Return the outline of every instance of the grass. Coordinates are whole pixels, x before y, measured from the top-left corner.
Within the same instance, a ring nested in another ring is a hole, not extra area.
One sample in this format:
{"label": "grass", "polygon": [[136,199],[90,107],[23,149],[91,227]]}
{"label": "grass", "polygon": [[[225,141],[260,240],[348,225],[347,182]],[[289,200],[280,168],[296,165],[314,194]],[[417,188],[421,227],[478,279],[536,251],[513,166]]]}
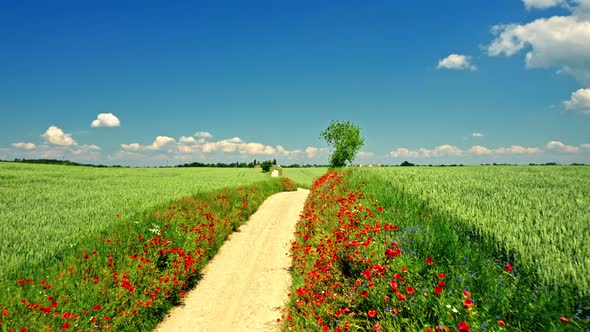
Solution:
{"label": "grass", "polygon": [[[126,220],[142,212],[177,199],[225,187],[235,187],[268,180],[268,176],[257,169],[233,168],[100,168],[12,163],[0,162],[0,230],[2,234],[2,249],[0,253],[0,279],[11,278],[34,271],[40,266],[48,266],[59,262],[59,253],[80,245],[87,237],[98,237],[103,231],[119,221],[117,217]],[[309,186],[315,175],[320,175],[326,170],[310,168],[286,170],[286,175],[294,178],[297,183]]]}
{"label": "grass", "polygon": [[314,180],[325,174],[328,168],[324,167],[307,167],[305,168],[283,168],[283,176],[289,178],[297,183],[300,187],[309,189]]}
{"label": "grass", "polygon": [[[184,295],[199,279],[201,270],[214,255],[229,234],[245,222],[248,218],[269,195],[280,191],[297,189],[295,183],[288,179],[273,179],[264,175],[257,182],[237,187],[211,190],[171,201],[164,196],[143,204],[157,204],[157,206],[125,216],[110,215],[111,220],[87,235],[78,233],[77,244],[70,247],[66,242],[58,243],[60,251],[51,257],[51,262],[45,260],[15,273],[14,277],[0,280],[0,330],[94,330],[111,329],[119,331],[148,331],[153,329],[170,307],[178,303]],[[135,186],[143,186],[146,192],[151,192],[150,186],[157,184],[169,189],[164,183],[172,182],[175,174],[186,175],[185,179],[199,179],[189,172],[201,173],[201,183],[207,173],[212,180],[224,173],[226,177],[232,172],[215,170],[155,170],[163,173],[152,173],[145,170],[126,170],[128,175],[135,175]],[[54,184],[55,189],[67,189],[74,195],[80,195],[94,186],[72,186],[76,181],[70,178],[65,187]],[[78,176],[122,174],[117,170],[107,170],[115,172],[99,172],[95,169],[73,169],[81,172]],[[169,181],[146,179],[145,174],[167,174]],[[46,242],[35,242],[26,248],[34,251],[46,245]],[[97,201],[98,208],[107,206]],[[55,221],[54,228],[60,227],[59,221]],[[251,180],[259,176],[251,172]],[[20,232],[27,233],[26,229],[21,227]],[[97,208],[89,205],[81,208]],[[40,182],[45,183],[46,179],[42,177]],[[58,168],[61,172],[70,170]],[[85,224],[79,224],[82,231]],[[210,186],[221,186],[217,183]]]}
{"label": "grass", "polygon": [[[471,329],[541,331],[569,331],[586,330],[590,321],[590,303],[582,284],[561,282],[561,287],[555,287],[555,278],[545,278],[538,265],[549,262],[528,256],[506,240],[513,236],[524,236],[515,225],[518,221],[530,229],[527,235],[545,246],[548,255],[552,252],[545,233],[530,228],[540,223],[548,229],[551,222],[566,223],[579,230],[584,229],[584,208],[576,208],[564,200],[588,189],[583,180],[571,181],[577,177],[584,177],[588,170],[579,168],[474,168],[350,169],[345,172],[331,172],[315,182],[296,232],[297,241],[293,242],[293,284],[290,306],[285,318],[284,330],[366,331],[371,330],[396,331],[422,331],[453,329],[464,331]],[[550,218],[543,219],[535,214],[538,208],[548,216],[570,216],[566,221]],[[562,273],[585,274],[584,270],[569,272],[567,262],[562,261]],[[535,224],[510,217],[528,215],[535,218]],[[578,254],[584,253],[585,244],[576,241]],[[576,211],[564,211],[552,199]],[[531,248],[530,255],[536,255],[539,248]],[[552,262],[555,271],[560,267],[559,262]],[[508,206],[504,201],[507,196],[512,198]],[[477,228],[488,223],[488,229]],[[500,215],[507,220],[494,220]],[[532,206],[520,202],[535,202]]]}

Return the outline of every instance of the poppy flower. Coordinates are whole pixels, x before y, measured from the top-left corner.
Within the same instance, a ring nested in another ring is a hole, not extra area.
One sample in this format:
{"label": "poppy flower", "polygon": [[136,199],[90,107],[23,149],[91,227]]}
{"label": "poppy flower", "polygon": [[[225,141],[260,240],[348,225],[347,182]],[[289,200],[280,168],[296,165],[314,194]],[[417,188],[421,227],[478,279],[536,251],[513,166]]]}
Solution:
{"label": "poppy flower", "polygon": [[468,332],[470,331],[470,327],[469,326],[466,322],[462,321],[457,327],[458,330],[463,332]]}
{"label": "poppy flower", "polygon": [[427,257],[426,262],[426,264],[431,265],[435,264],[434,263],[433,259],[431,257]]}
{"label": "poppy flower", "polygon": [[569,321],[569,319],[563,316],[561,316],[560,319],[560,321],[564,323],[568,323]]}
{"label": "poppy flower", "polygon": [[370,309],[372,310],[368,310],[368,316],[372,318],[376,316],[377,312],[376,310]]}
{"label": "poppy flower", "polygon": [[412,294],[416,291],[415,290],[412,286],[407,286],[406,288],[406,292],[411,295]]}
{"label": "poppy flower", "polygon": [[497,321],[498,325],[503,326],[507,325],[506,324],[503,320],[499,320]]}
{"label": "poppy flower", "polygon": [[474,302],[470,299],[466,299],[465,301],[464,299],[464,307],[466,308],[470,308],[474,306]]}
{"label": "poppy flower", "polygon": [[508,272],[512,271],[513,267],[509,262],[504,270],[504,272]]}

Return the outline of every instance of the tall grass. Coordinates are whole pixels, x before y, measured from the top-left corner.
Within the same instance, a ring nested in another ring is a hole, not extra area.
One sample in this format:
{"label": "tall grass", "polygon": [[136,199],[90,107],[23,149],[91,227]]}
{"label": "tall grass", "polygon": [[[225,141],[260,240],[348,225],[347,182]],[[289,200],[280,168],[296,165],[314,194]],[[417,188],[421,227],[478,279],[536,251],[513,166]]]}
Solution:
{"label": "tall grass", "polygon": [[[268,174],[263,174],[259,169],[207,168],[101,168],[11,163],[0,162],[0,258],[0,280],[32,272],[40,265],[47,266],[59,262],[59,256],[62,251],[71,249],[82,244],[86,238],[100,236],[101,232],[122,219],[126,219],[144,211],[180,198],[225,187],[242,186],[269,179]],[[287,176],[293,176],[297,182],[309,183],[318,171],[313,169],[290,169]]]}

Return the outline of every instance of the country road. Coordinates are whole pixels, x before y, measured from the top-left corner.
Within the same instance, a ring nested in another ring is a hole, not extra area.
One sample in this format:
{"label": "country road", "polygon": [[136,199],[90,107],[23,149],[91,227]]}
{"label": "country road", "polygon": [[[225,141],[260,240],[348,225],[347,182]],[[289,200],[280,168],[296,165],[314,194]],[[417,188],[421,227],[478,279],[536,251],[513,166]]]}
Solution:
{"label": "country road", "polygon": [[194,290],[188,293],[182,305],[173,309],[160,325],[155,330],[159,332],[171,331],[270,331],[277,330],[277,320],[281,315],[280,308],[284,306],[288,298],[287,294],[291,283],[289,268],[291,264],[289,253],[290,243],[294,238],[294,228],[309,192],[300,188],[297,192],[282,192],[269,197],[241,228],[232,234],[204,270],[204,275]]}

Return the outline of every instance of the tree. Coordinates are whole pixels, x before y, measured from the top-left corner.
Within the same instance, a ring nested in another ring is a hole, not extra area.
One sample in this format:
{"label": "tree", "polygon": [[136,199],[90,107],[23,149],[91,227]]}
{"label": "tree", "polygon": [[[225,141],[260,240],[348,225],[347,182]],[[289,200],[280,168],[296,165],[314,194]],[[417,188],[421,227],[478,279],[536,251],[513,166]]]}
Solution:
{"label": "tree", "polygon": [[261,167],[263,172],[269,172],[272,165],[272,162],[269,160],[265,161],[264,160],[261,164]]}
{"label": "tree", "polygon": [[321,133],[321,137],[325,139],[329,145],[333,146],[334,150],[331,156],[330,167],[341,167],[346,165],[346,162],[352,163],[356,154],[364,144],[364,138],[361,137],[360,132],[360,128],[356,125],[347,121],[332,121],[326,129]]}

